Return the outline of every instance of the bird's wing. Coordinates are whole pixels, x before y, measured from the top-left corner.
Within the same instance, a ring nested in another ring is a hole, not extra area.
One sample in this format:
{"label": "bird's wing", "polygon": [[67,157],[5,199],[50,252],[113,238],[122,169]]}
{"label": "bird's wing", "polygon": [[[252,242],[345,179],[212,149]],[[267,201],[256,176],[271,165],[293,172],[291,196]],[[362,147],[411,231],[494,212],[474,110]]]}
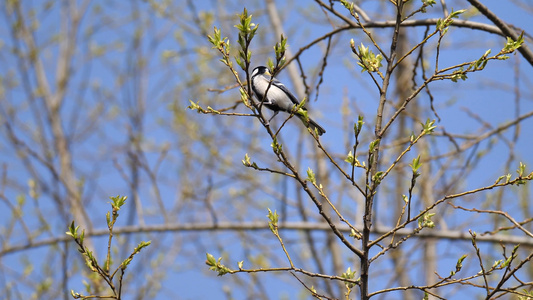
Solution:
{"label": "bird's wing", "polygon": [[277,80],[278,79],[273,78],[272,81],[272,85],[273,85],[280,89],[289,96],[289,97],[293,103],[297,105],[300,104],[300,103],[296,97],[288,90],[284,84]]}

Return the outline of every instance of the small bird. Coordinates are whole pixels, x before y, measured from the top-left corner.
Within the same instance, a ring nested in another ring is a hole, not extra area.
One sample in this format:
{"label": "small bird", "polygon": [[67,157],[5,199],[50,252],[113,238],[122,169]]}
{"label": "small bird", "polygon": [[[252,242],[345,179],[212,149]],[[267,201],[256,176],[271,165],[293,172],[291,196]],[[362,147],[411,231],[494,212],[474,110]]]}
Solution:
{"label": "small bird", "polygon": [[[252,72],[251,78],[253,91],[256,97],[260,101],[264,101],[263,105],[275,112],[269,120],[271,120],[281,111],[292,113],[295,106],[299,105],[300,103],[294,95],[279,81],[272,77],[271,79],[266,77],[265,75],[272,76],[266,66],[257,66]],[[305,126],[309,126],[313,131],[316,127],[319,136],[326,132],[323,128],[310,118],[306,119],[303,115],[296,113],[294,114],[303,122]],[[272,80],[272,84],[271,84],[266,97],[264,96],[271,80]],[[302,109],[306,110],[303,106]]]}

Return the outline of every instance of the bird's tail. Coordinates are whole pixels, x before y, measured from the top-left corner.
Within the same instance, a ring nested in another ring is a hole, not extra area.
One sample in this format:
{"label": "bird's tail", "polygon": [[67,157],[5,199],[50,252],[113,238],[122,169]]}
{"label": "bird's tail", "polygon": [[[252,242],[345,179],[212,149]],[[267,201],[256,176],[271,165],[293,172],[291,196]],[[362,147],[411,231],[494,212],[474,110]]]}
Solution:
{"label": "bird's tail", "polygon": [[320,125],[310,118],[309,118],[306,120],[304,116],[298,115],[299,119],[303,122],[305,126],[310,127],[313,132],[316,128],[319,136],[320,134],[320,136],[326,132],[324,128],[320,126]]}

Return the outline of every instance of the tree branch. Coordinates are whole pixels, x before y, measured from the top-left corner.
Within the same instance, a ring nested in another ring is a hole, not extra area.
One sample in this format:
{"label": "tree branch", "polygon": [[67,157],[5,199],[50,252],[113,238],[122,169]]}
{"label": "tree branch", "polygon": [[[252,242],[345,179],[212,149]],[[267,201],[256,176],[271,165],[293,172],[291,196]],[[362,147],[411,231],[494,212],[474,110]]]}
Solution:
{"label": "tree branch", "polygon": [[[192,231],[196,232],[209,231],[257,231],[270,230],[267,222],[220,222],[216,224],[210,223],[168,224],[140,226],[126,226],[113,228],[114,234],[160,233],[167,232],[185,232]],[[3,248],[0,252],[0,257],[26,250],[55,245],[62,242],[71,242],[73,238],[66,236],[54,237],[43,239],[39,241],[31,241],[27,243]],[[476,239],[479,242],[514,244],[520,244],[524,246],[533,246],[533,241],[530,237],[504,234],[483,235],[479,234]],[[471,236],[466,232],[455,230],[425,230],[413,236],[419,238],[439,238],[449,240],[456,240],[471,241]],[[311,231],[331,231],[329,224],[323,223],[301,222],[285,222],[278,225],[278,230]],[[109,230],[105,228],[85,232],[85,237],[108,236]],[[395,228],[376,225],[370,233],[375,234],[382,235],[390,232]],[[414,230],[408,229],[400,229],[396,231],[396,235],[401,236],[413,235]],[[345,224],[339,223],[335,225],[340,232],[350,233],[350,227]],[[360,226],[358,229],[363,230]]]}
{"label": "tree branch", "polygon": [[[473,6],[481,13],[496,25],[500,29],[504,36],[507,36],[511,38],[515,41],[519,38],[519,34],[506,23],[498,17],[484,5],[477,0],[467,0]],[[518,50],[527,61],[533,66],[533,53],[529,47],[524,43]]]}

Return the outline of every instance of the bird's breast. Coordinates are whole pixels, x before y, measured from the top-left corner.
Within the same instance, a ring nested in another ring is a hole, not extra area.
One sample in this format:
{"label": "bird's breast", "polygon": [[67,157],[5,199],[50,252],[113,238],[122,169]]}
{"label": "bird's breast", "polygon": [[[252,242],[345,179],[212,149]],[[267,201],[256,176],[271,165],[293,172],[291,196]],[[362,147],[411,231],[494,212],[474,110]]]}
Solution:
{"label": "bird's breast", "polygon": [[262,81],[257,82],[256,87],[257,91],[262,95],[257,95],[260,101],[262,100],[262,96],[264,95],[266,90],[268,89],[266,100],[272,104],[269,106],[277,106],[283,110],[290,110],[293,104],[288,96],[279,88],[272,84],[268,87],[269,82],[265,80],[260,80]]}

